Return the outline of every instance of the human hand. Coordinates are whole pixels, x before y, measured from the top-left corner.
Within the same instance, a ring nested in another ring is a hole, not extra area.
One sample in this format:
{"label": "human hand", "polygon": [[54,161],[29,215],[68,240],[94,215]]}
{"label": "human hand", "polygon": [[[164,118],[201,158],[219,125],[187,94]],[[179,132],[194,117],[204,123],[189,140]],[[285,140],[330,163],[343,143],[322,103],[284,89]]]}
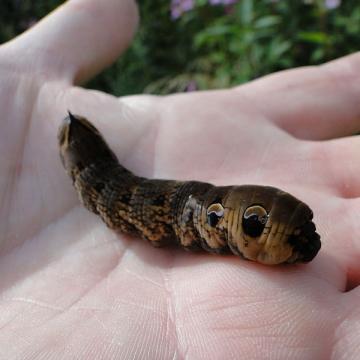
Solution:
{"label": "human hand", "polygon": [[[234,89],[183,94],[165,97],[135,96],[118,99],[113,96],[73,86],[88,79],[116,58],[129,41],[136,23],[136,11],[132,1],[109,0],[105,2],[76,0],[69,2],[25,34],[0,48],[1,116],[0,148],[2,156],[0,162],[1,305],[0,332],[1,357],[15,359],[32,358],[163,359],[178,358],[201,359],[267,359],[354,359],[359,357],[359,263],[360,161],[358,137],[344,137],[360,130],[359,80],[360,55],[356,54],[322,66],[282,72]],[[100,129],[122,163],[137,174],[154,178],[194,179],[214,182],[218,185],[252,183],[277,186],[293,194],[311,206],[322,241],[322,249],[311,264],[299,266],[266,267],[231,256],[226,257],[186,253],[181,250],[155,249],[145,242],[118,235],[106,228],[98,218],[82,208],[59,160],[56,135],[58,127],[67,109],[86,117]]]}

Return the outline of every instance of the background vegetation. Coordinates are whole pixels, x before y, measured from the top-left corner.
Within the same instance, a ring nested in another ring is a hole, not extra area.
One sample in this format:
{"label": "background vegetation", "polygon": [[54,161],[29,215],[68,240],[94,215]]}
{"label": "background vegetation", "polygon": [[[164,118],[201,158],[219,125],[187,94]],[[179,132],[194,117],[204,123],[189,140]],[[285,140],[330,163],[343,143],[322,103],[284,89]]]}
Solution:
{"label": "background vegetation", "polygon": [[[320,0],[161,0],[140,0],[139,4],[141,16],[141,25],[135,40],[128,52],[111,67],[87,85],[117,95],[147,92],[156,94],[203,89],[225,87],[241,83],[278,70],[305,65],[318,64],[358,50],[360,42],[360,1]],[[64,1],[57,0],[5,0],[0,3],[0,41],[4,42],[31,26],[42,17]]]}

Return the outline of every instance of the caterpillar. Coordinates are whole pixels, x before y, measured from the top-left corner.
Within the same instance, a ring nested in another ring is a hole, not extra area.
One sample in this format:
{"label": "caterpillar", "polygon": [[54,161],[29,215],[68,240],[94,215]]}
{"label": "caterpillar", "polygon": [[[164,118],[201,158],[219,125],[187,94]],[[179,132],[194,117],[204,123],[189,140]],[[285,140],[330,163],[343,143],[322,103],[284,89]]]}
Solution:
{"label": "caterpillar", "polygon": [[86,118],[70,113],[61,123],[58,134],[58,138],[61,162],[72,181],[82,204],[90,211],[100,216],[107,226],[119,232],[143,238],[156,247],[176,244],[187,250],[204,250],[210,253],[221,254],[233,253],[245,259],[268,265],[274,265],[284,263],[307,263],[315,257],[321,246],[320,238],[313,220],[313,213],[308,205],[286,192],[271,186],[248,185],[232,186],[215,186],[206,182],[151,179],[137,176],[120,164],[117,158],[100,133]]}

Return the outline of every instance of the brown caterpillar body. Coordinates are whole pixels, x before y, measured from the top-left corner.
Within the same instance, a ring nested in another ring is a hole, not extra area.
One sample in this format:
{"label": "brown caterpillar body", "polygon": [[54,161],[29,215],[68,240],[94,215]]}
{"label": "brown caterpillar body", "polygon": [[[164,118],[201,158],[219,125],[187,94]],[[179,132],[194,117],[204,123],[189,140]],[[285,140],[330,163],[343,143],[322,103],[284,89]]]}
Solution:
{"label": "brown caterpillar body", "polygon": [[284,263],[309,262],[315,257],[321,247],[320,238],[312,221],[313,213],[307,205],[286,192],[272,187],[251,185],[218,187],[211,184],[195,181],[153,180],[136,176],[119,164],[118,160],[96,128],[86,118],[69,114],[61,125],[58,136],[62,163],[70,176],[84,206],[101,217],[110,228],[145,239],[155,246],[161,246],[175,242],[187,250],[202,249],[212,253],[233,253],[247,259],[270,265]]}

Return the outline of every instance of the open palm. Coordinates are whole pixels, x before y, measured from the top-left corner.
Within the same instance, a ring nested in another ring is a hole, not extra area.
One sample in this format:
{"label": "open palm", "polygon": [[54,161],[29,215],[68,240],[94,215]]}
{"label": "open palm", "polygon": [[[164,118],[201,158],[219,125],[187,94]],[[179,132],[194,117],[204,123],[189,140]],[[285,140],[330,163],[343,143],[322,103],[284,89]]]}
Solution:
{"label": "open palm", "polygon": [[[1,359],[273,359],[358,359],[360,355],[360,293],[357,287],[360,277],[360,141],[358,137],[344,137],[360,130],[360,53],[322,66],[279,73],[234,89],[159,97],[137,96],[118,99],[110,95],[73,86],[88,79],[116,58],[130,40],[137,21],[136,9],[132,1],[73,0],[67,3],[28,32],[0,48],[0,241],[0,337]],[[294,194],[312,207],[323,245],[319,255],[309,265],[266,267],[234,257],[187,253],[178,249],[155,249],[144,242],[118,235],[106,228],[99,218],[82,208],[59,160],[56,135],[59,124],[67,109],[87,117],[100,129],[122,163],[137,174],[150,177],[205,180],[221,185],[250,183],[274,185]]]}

